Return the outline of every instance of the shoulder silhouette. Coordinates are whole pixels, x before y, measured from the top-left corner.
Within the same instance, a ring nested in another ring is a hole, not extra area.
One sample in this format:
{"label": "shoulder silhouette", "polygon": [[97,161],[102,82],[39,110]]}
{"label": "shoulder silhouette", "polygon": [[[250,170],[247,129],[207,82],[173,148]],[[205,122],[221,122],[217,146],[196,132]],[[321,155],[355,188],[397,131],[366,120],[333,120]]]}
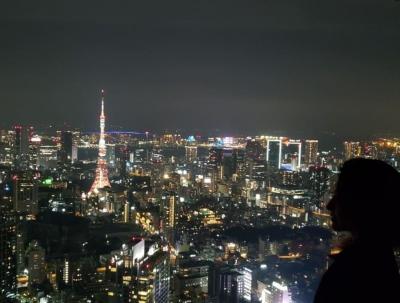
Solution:
{"label": "shoulder silhouette", "polygon": [[345,162],[341,170],[333,197],[327,207],[331,214],[332,220],[332,228],[337,231],[349,231],[352,236],[352,241],[334,259],[332,264],[322,278],[314,300],[315,303],[332,302],[400,302],[400,280],[399,271],[393,252],[393,247],[399,244],[400,222],[398,218],[400,209],[400,174],[392,167],[384,162],[376,160],[357,158]]}

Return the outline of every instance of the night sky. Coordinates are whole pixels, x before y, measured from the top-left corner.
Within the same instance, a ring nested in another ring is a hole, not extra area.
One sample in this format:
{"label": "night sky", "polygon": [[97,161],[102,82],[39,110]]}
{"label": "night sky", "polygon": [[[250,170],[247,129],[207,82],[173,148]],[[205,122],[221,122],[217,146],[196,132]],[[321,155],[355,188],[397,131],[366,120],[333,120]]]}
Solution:
{"label": "night sky", "polygon": [[132,130],[147,130],[178,129],[207,131],[219,129],[227,133],[243,132],[258,133],[276,130],[290,133],[301,132],[308,134],[331,132],[355,136],[366,136],[384,132],[400,135],[400,3],[392,0],[336,0],[332,1],[310,0],[202,0],[56,1],[8,0],[0,3],[0,127],[16,123],[42,125],[49,123],[66,124],[87,129],[97,129],[101,88],[106,89],[106,111],[109,124]]}

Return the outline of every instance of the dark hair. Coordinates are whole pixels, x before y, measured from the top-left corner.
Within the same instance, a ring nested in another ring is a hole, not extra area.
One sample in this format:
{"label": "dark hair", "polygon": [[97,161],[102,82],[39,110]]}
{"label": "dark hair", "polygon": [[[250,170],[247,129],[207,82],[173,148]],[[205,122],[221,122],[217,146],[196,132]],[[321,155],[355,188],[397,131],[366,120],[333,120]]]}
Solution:
{"label": "dark hair", "polygon": [[350,217],[354,226],[361,235],[367,237],[376,237],[380,240],[391,242],[392,245],[400,245],[400,175],[398,171],[388,164],[382,161],[362,158],[356,158],[346,161],[342,166],[336,188],[336,194],[343,202],[343,206]]}

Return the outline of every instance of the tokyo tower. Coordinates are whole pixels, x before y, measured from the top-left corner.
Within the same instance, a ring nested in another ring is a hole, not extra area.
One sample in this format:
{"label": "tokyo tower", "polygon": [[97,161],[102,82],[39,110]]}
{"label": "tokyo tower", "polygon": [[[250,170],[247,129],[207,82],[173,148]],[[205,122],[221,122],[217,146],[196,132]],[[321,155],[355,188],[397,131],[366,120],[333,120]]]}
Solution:
{"label": "tokyo tower", "polygon": [[101,104],[100,125],[100,129],[99,150],[96,171],[96,176],[94,181],[89,192],[89,195],[93,194],[93,193],[97,195],[99,190],[105,187],[111,187],[108,176],[108,172],[106,156],[106,151],[105,136],[104,132],[105,128],[104,102],[104,101],[104,90],[101,91]]}

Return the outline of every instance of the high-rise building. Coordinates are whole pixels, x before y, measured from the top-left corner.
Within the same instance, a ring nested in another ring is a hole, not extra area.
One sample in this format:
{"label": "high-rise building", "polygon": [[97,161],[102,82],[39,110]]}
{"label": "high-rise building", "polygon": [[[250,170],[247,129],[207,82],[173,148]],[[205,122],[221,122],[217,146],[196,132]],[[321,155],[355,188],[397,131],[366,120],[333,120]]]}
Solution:
{"label": "high-rise building", "polygon": [[231,179],[234,173],[235,175],[236,171],[236,158],[235,151],[231,149],[225,148],[227,149],[223,149],[223,157],[222,161],[223,177],[226,179]]}
{"label": "high-rise building", "polygon": [[17,275],[23,274],[23,273],[26,268],[26,260],[25,255],[26,247],[25,242],[27,238],[27,232],[26,225],[23,223],[25,222],[17,221],[16,238],[16,257]]}
{"label": "high-rise building", "polygon": [[191,146],[187,145],[189,146],[185,146],[185,153],[186,161],[188,162],[192,162],[196,160],[197,158],[197,146]]}
{"label": "high-rise building", "polygon": [[282,168],[291,170],[295,171],[301,168],[302,148],[302,144],[300,140],[288,140],[283,142],[282,151],[281,166]]}
{"label": "high-rise building", "polygon": [[163,197],[164,199],[162,212],[163,214],[164,226],[167,228],[173,228],[175,227],[176,205],[176,199],[175,195],[172,193],[168,195]]}
{"label": "high-rise building", "polygon": [[267,166],[265,161],[259,160],[257,161],[253,161],[249,162],[249,174],[252,180],[254,180],[258,182],[260,182],[260,184],[265,183],[266,177],[266,170],[267,170],[266,166]]}
{"label": "high-rise building", "polygon": [[346,141],[344,143],[344,156],[345,160],[348,160],[352,158],[359,157],[361,156],[361,147],[360,142],[356,142]]}
{"label": "high-rise building", "polygon": [[[8,166],[12,165],[14,161],[15,157],[15,152],[13,147],[14,137],[14,132],[8,132],[2,131],[1,135],[0,150],[0,164],[4,164]],[[9,134],[12,133],[11,135]]]}
{"label": "high-rise building", "polygon": [[72,132],[67,131],[63,131],[62,133],[61,131],[61,142],[60,157],[60,161],[65,162],[72,162],[73,139],[73,137]]}
{"label": "high-rise building", "polygon": [[102,90],[101,108],[100,121],[100,129],[99,150],[97,163],[96,174],[95,179],[89,192],[89,194],[97,194],[99,190],[105,187],[111,187],[108,177],[108,170],[106,156],[105,128],[105,124],[104,103],[104,90]]}
{"label": "high-rise building", "polygon": [[23,173],[14,175],[13,179],[14,197],[14,206],[16,211],[19,212],[36,215],[38,212],[38,184],[34,177],[27,173]]}
{"label": "high-rise building", "polygon": [[29,150],[29,135],[28,128],[17,125],[19,126],[15,126],[14,131],[15,129],[15,140],[14,144],[16,155],[16,156],[20,157],[24,154],[28,154]]}
{"label": "high-rise building", "polygon": [[129,223],[130,221],[131,214],[130,209],[130,204],[127,200],[124,204],[124,223]]}
{"label": "high-rise building", "polygon": [[288,287],[285,283],[274,281],[273,282],[263,289],[262,293],[261,302],[264,303],[290,303],[292,302],[290,293]]}
{"label": "high-rise building", "polygon": [[42,140],[41,137],[37,136],[38,135],[34,136],[31,133],[29,140],[29,153],[27,159],[27,163],[30,169],[37,169],[38,167],[38,162]]}
{"label": "high-rise building", "polygon": [[162,231],[170,242],[171,243],[174,241],[175,227],[177,217],[178,213],[177,206],[177,199],[176,195],[172,192],[162,196],[161,205],[161,216],[162,224],[161,222]]}
{"label": "high-rise building", "polygon": [[183,262],[179,264],[178,272],[175,278],[175,289],[176,295],[179,300],[183,302],[191,299],[196,302],[195,298],[199,301],[205,297],[208,297],[212,295],[212,286],[213,262],[209,261],[202,260],[198,261],[189,261]]}
{"label": "high-rise building", "polygon": [[208,160],[209,168],[214,176],[215,181],[220,181],[225,178],[226,179],[231,179],[233,175],[237,173],[237,168],[238,160],[244,162],[243,153],[235,149],[229,148],[224,148],[214,147],[209,150],[209,158]]}
{"label": "high-rise building", "polygon": [[[107,144],[107,149],[106,154],[107,164],[109,168],[114,169],[116,165],[116,149],[115,144]],[[126,158],[125,156],[125,160],[126,162]]]}
{"label": "high-rise building", "polygon": [[245,151],[245,155],[247,159],[255,160],[255,161],[263,159],[262,158],[263,153],[264,155],[265,150],[260,143],[260,142],[253,139],[254,140],[248,140],[246,144]]}
{"label": "high-rise building", "polygon": [[45,267],[45,250],[41,247],[37,241],[32,241],[29,245],[27,252],[28,258],[28,266],[29,282],[32,286],[32,284],[39,284],[43,282],[46,276]]}
{"label": "high-rise building", "polygon": [[16,292],[16,224],[16,215],[13,209],[11,200],[3,199],[0,203],[0,302],[7,302],[6,299],[7,295],[12,294]]}
{"label": "high-rise building", "polygon": [[312,165],[317,163],[318,147],[318,140],[306,140],[305,143],[305,151],[304,160],[306,165]]}
{"label": "high-rise building", "polygon": [[71,268],[70,261],[68,257],[65,257],[63,262],[62,271],[62,280],[66,285],[70,284],[71,280]]}
{"label": "high-rise building", "polygon": [[57,166],[58,153],[57,146],[53,145],[42,145],[38,150],[37,165],[42,169],[49,169],[56,168]]}
{"label": "high-rise building", "polygon": [[130,152],[126,145],[117,145],[113,147],[114,151],[113,161],[115,162],[114,166],[115,170],[119,175],[124,177],[127,176],[128,170],[128,166],[130,158]]}
{"label": "high-rise building", "polygon": [[215,167],[217,167],[222,165],[223,155],[223,149],[221,148],[214,147],[209,150],[209,162],[210,166]]}
{"label": "high-rise building", "polygon": [[246,158],[247,158],[245,149],[236,149],[234,155],[236,165],[236,169],[235,173],[242,176],[245,174],[246,164]]}
{"label": "high-rise building", "polygon": [[168,303],[169,301],[170,279],[169,254],[161,251],[158,251],[141,264],[138,277],[137,278],[137,285],[132,289],[130,302],[145,303]]}
{"label": "high-rise building", "polygon": [[322,204],[324,195],[328,193],[330,190],[331,181],[332,173],[328,168],[324,167],[315,167],[311,166],[309,169],[309,184],[312,196],[312,203],[318,207],[323,208]]}
{"label": "high-rise building", "polygon": [[241,278],[242,282],[242,286],[239,294],[242,299],[246,302],[251,302],[252,286],[252,277],[253,273],[252,270],[246,267],[243,267],[240,271],[241,275],[242,274]]}
{"label": "high-rise building", "polygon": [[279,169],[281,168],[282,158],[282,142],[281,138],[269,138],[268,140],[267,138],[266,156],[266,160],[268,164]]}
{"label": "high-rise building", "polygon": [[78,159],[78,147],[77,145],[73,145],[72,148],[71,162],[72,161],[74,164]]}
{"label": "high-rise building", "polygon": [[154,302],[166,303],[169,302],[170,279],[170,275],[169,256],[167,253],[163,253],[157,260],[154,266],[153,272],[155,277],[154,278]]}
{"label": "high-rise building", "polygon": [[14,130],[15,130],[14,153],[15,165],[17,168],[26,169],[29,165],[29,140],[30,136],[29,133],[31,129],[30,129],[26,127],[19,126],[15,126]]}
{"label": "high-rise building", "polygon": [[217,289],[218,297],[220,302],[226,302],[239,303],[239,296],[240,288],[242,288],[242,280],[241,275],[238,271],[227,268],[223,268],[219,270],[217,281]]}

